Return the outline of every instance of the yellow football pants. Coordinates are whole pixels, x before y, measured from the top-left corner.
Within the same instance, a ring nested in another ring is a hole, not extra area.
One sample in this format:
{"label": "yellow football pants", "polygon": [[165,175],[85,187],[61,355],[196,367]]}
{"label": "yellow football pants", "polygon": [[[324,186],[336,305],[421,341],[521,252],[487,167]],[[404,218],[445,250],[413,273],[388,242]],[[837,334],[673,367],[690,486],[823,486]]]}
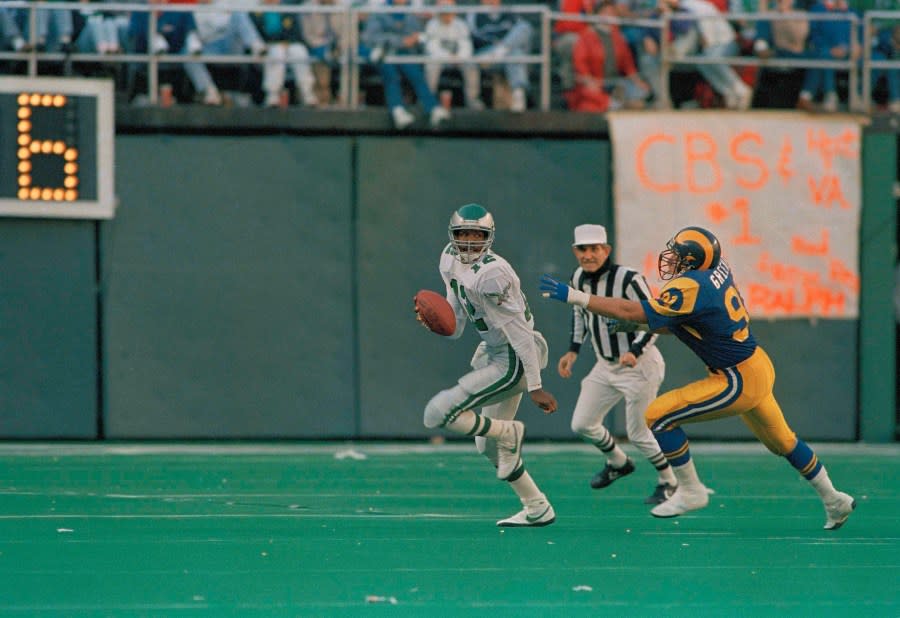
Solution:
{"label": "yellow football pants", "polygon": [[775,455],[785,455],[791,452],[797,444],[796,436],[787,423],[772,391],[775,377],[775,371],[770,359],[760,346],[749,358],[733,367],[708,372],[707,377],[665,393],[652,402],[645,413],[647,425],[654,432],[666,431],[684,424],[702,422],[738,415],[760,441]]}

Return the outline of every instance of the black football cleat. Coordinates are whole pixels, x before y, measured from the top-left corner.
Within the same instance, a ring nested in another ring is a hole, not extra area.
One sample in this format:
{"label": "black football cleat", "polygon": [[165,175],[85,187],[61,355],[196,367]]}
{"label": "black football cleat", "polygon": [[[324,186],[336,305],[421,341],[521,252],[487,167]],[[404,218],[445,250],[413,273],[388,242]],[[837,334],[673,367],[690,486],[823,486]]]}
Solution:
{"label": "black football cleat", "polygon": [[603,470],[599,472],[591,479],[590,484],[592,488],[597,489],[605,488],[617,479],[628,475],[634,472],[635,467],[633,462],[629,457],[623,466],[617,468],[607,464]]}

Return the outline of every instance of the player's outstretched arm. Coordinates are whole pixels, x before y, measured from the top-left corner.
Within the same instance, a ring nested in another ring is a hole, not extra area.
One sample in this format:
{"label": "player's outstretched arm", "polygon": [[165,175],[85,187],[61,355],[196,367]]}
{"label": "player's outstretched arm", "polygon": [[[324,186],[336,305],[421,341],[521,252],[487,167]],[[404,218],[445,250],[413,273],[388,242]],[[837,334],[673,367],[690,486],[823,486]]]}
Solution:
{"label": "player's outstretched arm", "polygon": [[540,282],[543,297],[553,299],[580,306],[594,313],[619,320],[643,323],[648,321],[642,305],[636,301],[620,298],[603,297],[589,294],[573,288],[544,273]]}

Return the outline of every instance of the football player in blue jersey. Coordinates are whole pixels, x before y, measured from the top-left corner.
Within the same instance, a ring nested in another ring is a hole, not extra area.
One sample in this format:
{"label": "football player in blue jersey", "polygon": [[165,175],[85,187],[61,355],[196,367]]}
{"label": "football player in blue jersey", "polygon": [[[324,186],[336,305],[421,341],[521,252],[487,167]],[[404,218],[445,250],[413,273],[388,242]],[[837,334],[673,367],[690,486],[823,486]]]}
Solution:
{"label": "football player in blue jersey", "polygon": [[796,436],[787,423],[773,394],[774,368],[767,354],[757,343],[750,330],[750,319],[727,262],[722,259],[720,242],[710,231],[698,227],[686,227],[675,234],[658,257],[659,275],[666,283],[657,298],[639,301],[591,295],[544,275],[540,285],[544,296],[583,307],[594,313],[621,321],[620,328],[643,327],[657,333],[670,333],[686,344],[708,366],[708,375],[704,378],[663,394],[650,405],[645,414],[646,421],[675,471],[679,487],[671,497],[651,510],[655,517],[673,517],[708,506],[708,493],[698,476],[691,458],[688,439],[681,425],[738,415],[762,443],[773,453],[785,457],[815,489],[823,502],[826,514],[825,529],[834,530],[842,526],[855,507],[855,499],[835,489],[825,468],[808,445]]}

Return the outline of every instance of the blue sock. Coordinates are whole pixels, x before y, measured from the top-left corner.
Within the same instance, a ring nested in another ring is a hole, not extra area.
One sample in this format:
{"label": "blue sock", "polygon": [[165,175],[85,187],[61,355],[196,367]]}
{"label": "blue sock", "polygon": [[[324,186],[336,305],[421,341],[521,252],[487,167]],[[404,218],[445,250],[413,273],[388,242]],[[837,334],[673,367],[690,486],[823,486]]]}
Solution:
{"label": "blue sock", "polygon": [[809,446],[802,440],[798,440],[797,444],[793,450],[785,456],[794,468],[798,470],[805,479],[810,480],[818,474],[822,467],[815,454]]}
{"label": "blue sock", "polygon": [[681,466],[687,464],[691,457],[690,454],[688,440],[684,431],[679,427],[670,430],[661,432],[654,432],[654,436],[666,458],[672,466]]}

